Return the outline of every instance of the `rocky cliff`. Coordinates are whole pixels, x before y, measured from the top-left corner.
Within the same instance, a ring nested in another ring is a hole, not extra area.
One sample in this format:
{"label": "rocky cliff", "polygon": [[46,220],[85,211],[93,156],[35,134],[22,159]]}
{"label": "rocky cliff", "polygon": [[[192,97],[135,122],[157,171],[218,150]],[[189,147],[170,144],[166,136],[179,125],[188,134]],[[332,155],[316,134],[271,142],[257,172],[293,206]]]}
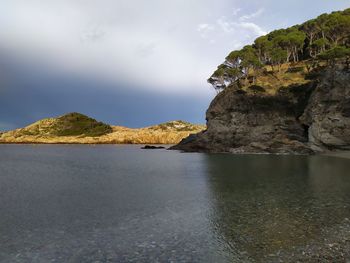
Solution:
{"label": "rocky cliff", "polygon": [[206,112],[207,126],[206,130],[196,135],[192,135],[184,140],[178,145],[171,148],[186,151],[217,152],[244,153],[256,153],[309,154],[326,151],[350,149],[350,73],[347,63],[340,62],[335,65],[320,67],[309,73],[305,63],[290,65],[279,73],[266,71],[256,81],[255,85],[238,81],[232,84],[217,95]]}

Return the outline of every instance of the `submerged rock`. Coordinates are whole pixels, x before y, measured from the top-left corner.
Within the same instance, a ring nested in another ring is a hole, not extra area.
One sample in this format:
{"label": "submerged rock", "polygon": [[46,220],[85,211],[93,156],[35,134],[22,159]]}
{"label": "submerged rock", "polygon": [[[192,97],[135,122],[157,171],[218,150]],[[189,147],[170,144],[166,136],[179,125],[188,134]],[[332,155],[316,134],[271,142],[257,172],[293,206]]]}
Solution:
{"label": "submerged rock", "polygon": [[161,146],[155,146],[149,145],[146,145],[140,149],[165,149],[165,147]]}

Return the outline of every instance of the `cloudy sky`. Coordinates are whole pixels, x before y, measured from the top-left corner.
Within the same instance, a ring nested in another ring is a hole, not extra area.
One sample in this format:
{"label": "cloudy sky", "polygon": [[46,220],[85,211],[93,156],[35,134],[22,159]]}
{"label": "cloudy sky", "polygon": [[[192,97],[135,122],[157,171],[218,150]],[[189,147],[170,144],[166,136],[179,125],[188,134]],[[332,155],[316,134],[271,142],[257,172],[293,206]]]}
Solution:
{"label": "cloudy sky", "polygon": [[350,7],[350,0],[320,0],[316,1],[294,0],[209,0],[27,0],[0,0],[0,130],[10,129],[22,126],[44,117],[55,116],[74,111],[81,112],[108,123],[136,127],[146,126],[174,119],[182,119],[193,122],[204,123],[205,111],[215,93],[205,81],[229,52],[252,42],[253,39],[274,29],[299,23],[323,13]]}

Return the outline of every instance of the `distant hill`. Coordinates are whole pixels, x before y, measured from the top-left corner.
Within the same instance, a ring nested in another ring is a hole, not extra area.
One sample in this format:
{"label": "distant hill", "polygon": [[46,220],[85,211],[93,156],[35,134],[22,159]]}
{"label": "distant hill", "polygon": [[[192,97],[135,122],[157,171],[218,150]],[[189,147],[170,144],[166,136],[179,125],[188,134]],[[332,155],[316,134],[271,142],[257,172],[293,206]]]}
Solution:
{"label": "distant hill", "polygon": [[80,113],[71,113],[55,118],[49,118],[38,121],[26,127],[6,132],[0,133],[0,143],[42,143],[95,144],[173,144],[177,143],[190,134],[197,133],[205,129],[205,125],[196,125],[186,122],[180,120],[168,122],[153,126],[143,128],[135,129],[119,126],[112,126],[98,121]]}
{"label": "distant hill", "polygon": [[177,121],[172,121],[149,127],[147,128],[153,130],[172,131],[176,131],[180,132],[185,131],[199,131],[197,130],[203,128],[203,126],[199,125],[191,124],[191,123],[180,120],[175,120]]}
{"label": "distant hill", "polygon": [[16,130],[15,133],[16,136],[93,136],[91,137],[104,135],[112,132],[112,128],[110,125],[99,122],[85,115],[76,112],[74,113],[69,113],[59,117],[55,118],[49,118],[38,121],[24,128]]}

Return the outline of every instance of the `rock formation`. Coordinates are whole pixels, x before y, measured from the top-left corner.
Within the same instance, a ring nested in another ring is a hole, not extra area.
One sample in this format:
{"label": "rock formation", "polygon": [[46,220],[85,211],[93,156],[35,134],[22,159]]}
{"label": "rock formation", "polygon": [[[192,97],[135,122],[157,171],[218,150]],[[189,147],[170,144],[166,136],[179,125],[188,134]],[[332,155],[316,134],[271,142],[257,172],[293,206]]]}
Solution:
{"label": "rock formation", "polygon": [[199,134],[188,137],[172,149],[188,151],[215,152],[247,153],[309,154],[326,151],[350,149],[350,73],[346,64],[340,62],[336,65],[321,67],[311,73],[307,71],[305,64],[301,63],[293,66],[289,65],[287,69],[278,75],[266,72],[258,78],[255,85],[242,84],[238,81],[226,88],[215,97],[206,113],[207,129]]}
{"label": "rock formation", "polygon": [[274,30],[266,35],[257,38],[252,45],[246,45],[241,49],[230,52],[224,61],[210,77],[208,81],[216,90],[220,92],[211,104],[207,112],[207,130],[195,136],[189,137],[173,148],[188,151],[223,152],[242,153],[294,153],[307,154],[332,150],[350,149],[350,105],[350,72],[350,9],[327,14],[323,14],[302,24],[283,29]]}

